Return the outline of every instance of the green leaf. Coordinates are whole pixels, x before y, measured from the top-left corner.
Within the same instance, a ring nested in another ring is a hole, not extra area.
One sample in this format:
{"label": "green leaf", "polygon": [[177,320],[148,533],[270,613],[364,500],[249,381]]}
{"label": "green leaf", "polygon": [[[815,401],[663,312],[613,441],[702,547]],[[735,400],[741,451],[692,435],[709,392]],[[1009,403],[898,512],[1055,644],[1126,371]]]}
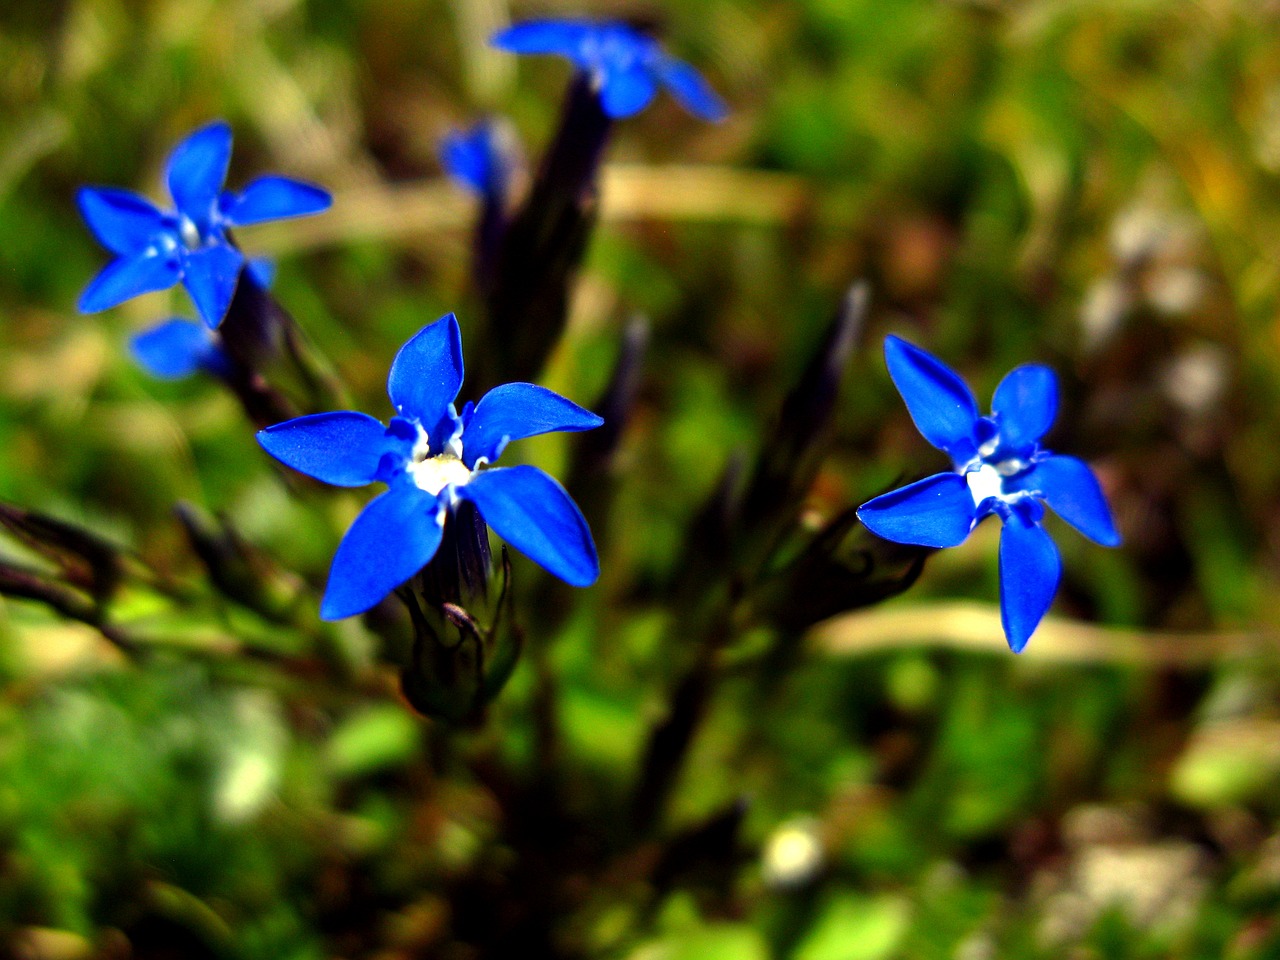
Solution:
{"label": "green leaf", "polygon": [[833,900],[823,912],[795,954],[796,960],[879,960],[890,956],[898,948],[909,928],[909,907],[905,898],[894,896],[868,898],[846,895]]}
{"label": "green leaf", "polygon": [[351,777],[360,776],[401,764],[408,760],[416,751],[418,740],[418,722],[403,708],[397,705],[377,705],[353,714],[338,727],[328,745],[327,758],[335,775]]}

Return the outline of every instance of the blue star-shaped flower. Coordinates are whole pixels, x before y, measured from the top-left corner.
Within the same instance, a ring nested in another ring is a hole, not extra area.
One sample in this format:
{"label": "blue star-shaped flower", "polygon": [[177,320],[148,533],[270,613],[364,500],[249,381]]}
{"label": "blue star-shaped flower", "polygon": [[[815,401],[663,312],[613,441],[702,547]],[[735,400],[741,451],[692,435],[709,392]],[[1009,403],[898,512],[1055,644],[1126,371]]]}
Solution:
{"label": "blue star-shaped flower", "polygon": [[726,105],[692,66],[667,54],[655,39],[624,23],[550,19],[529,21],[514,25],[496,34],[490,42],[497,47],[517,54],[550,54],[564,56],[589,77],[600,98],[605,113],[614,119],[629,117],[644,109],[653,99],[659,86],[663,86],[692,114],[704,120],[719,121],[728,115]]}
{"label": "blue star-shaped flower", "polygon": [[1050,368],[1032,364],[1013,369],[996,388],[990,417],[979,417],[976,401],[964,381],[937,358],[892,335],[885,342],[886,361],[892,379],[924,439],[952,457],[953,471],[936,474],[871,500],[858,509],[859,520],[875,534],[895,542],[940,548],[961,544],[979,521],[994,513],[1004,521],[999,552],[1002,622],[1011,649],[1020,653],[1050,605],[1061,577],[1061,558],[1042,522],[1044,502],[1086,537],[1104,546],[1119,546],[1120,538],[1097,480],[1084,461],[1043,449],[1038,443],[1054,422],[1058,399],[1057,378]]}
{"label": "blue star-shaped flower", "polygon": [[135,192],[113,188],[83,187],[76,196],[83,217],[99,241],[116,256],[83,291],[78,306],[84,314],[105,310],[140,294],[166,289],[180,281],[185,286],[205,323],[211,328],[219,327],[232,300],[245,257],[231,241],[227,229],[273,220],[317,213],[330,207],[332,197],[320,187],[283,177],[268,176],[254,180],[238,193],[223,190],[232,145],[231,127],[219,120],[195,131],[175,147],[166,163],[166,180],[175,208],[164,212]]}
{"label": "blue star-shaped flower", "polygon": [[305,416],[261,430],[256,437],[265,450],[284,464],[329,484],[358,487],[379,480],[390,488],[367,505],[345,535],[334,556],[320,616],[331,621],[364,612],[418,572],[436,554],[448,511],[461,500],[470,500],[497,534],[556,576],[575,586],[589,586],[599,575],[598,557],[587,523],[562,486],[545,472],[529,465],[486,469],[511,441],[553,431],[581,431],[601,426],[603,419],[549,390],[527,382],[500,385],[458,412],[453,402],[464,378],[460,330],[452,313],[416,333],[398,352],[388,376],[388,393],[397,414],[387,426],[361,412],[346,411]]}

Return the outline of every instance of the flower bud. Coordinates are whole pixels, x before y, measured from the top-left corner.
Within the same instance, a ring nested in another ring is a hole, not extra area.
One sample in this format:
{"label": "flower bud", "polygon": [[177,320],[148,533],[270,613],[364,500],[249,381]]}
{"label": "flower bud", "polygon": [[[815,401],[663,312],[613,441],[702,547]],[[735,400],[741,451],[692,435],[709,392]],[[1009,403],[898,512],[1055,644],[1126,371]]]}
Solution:
{"label": "flower bud", "polygon": [[194,552],[204,566],[211,582],[223,595],[273,622],[280,623],[289,622],[302,585],[296,576],[278,565],[272,558],[245,540],[223,516],[215,520],[206,519],[188,503],[179,503],[174,507],[176,516],[183,529]]}
{"label": "flower bud", "polygon": [[753,597],[754,609],[760,617],[788,635],[796,636],[823,619],[884,601],[909,589],[919,577],[931,549],[892,543],[870,536],[857,523],[856,511],[851,509],[838,516],[825,525],[790,563],[763,582]]}
{"label": "flower bud", "polygon": [[[518,662],[523,643],[523,630],[515,623],[511,568],[506,548],[502,548],[501,581],[497,600],[486,609],[481,591],[470,595],[476,603],[469,608],[448,600],[434,605],[426,601],[426,595],[404,587],[398,593],[409,608],[415,635],[411,662],[401,671],[401,690],[407,701],[421,714],[453,724],[472,727],[482,724],[487,705],[500,694]],[[425,569],[422,579],[430,581],[437,573]],[[470,533],[476,528],[470,526],[463,534]]]}
{"label": "flower bud", "polygon": [[0,525],[25,546],[56,565],[60,580],[89,594],[97,608],[103,607],[113,596],[123,577],[125,556],[120,547],[79,526],[29,511],[7,503],[0,503]]}

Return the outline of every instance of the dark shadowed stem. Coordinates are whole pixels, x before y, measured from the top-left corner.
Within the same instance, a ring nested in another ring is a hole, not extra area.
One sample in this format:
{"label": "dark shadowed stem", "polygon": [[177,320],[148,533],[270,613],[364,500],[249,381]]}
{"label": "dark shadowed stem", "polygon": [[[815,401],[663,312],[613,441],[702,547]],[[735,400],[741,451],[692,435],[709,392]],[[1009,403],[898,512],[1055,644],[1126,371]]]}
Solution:
{"label": "dark shadowed stem", "polygon": [[[134,662],[141,663],[162,649],[164,644],[140,640],[123,627],[108,622],[104,613],[85,603],[71,591],[44,583],[36,574],[0,563],[0,593],[7,596],[39,602],[66,618],[93,628],[105,639]],[[238,641],[235,646],[235,653],[252,659],[270,663],[296,673],[314,674],[314,666],[307,661],[274,651]],[[183,652],[198,657],[202,651],[183,648]]]}
{"label": "dark shadowed stem", "polygon": [[558,131],[524,202],[504,232],[487,301],[486,342],[480,356],[493,358],[472,379],[472,389],[479,393],[501,382],[535,380],[565,328],[570,291],[597,216],[599,166],[612,126],[589,79],[579,73],[570,86]]}
{"label": "dark shadowed stem", "polygon": [[489,190],[483,198],[480,217],[476,225],[473,247],[473,280],[476,289],[484,299],[490,297],[497,282],[497,272],[502,240],[510,221],[506,209],[506,196]]}
{"label": "dark shadowed stem", "polygon": [[647,935],[659,920],[660,911],[674,890],[695,886],[702,891],[704,897],[713,897],[709,905],[718,903],[728,906],[741,869],[749,857],[741,838],[742,828],[750,809],[749,797],[740,795],[714,812],[664,839],[660,853],[649,874],[649,884],[636,928]]}
{"label": "dark shadowed stem", "polygon": [[[600,553],[606,553],[610,532],[609,520],[617,485],[618,460],[622,439],[639,392],[643,364],[649,338],[648,321],[637,316],[626,327],[613,371],[603,393],[588,407],[604,419],[603,426],[573,436],[565,487],[585,518]],[[554,576],[539,571],[526,599],[533,641],[552,638],[575,607],[577,590]]]}
{"label": "dark shadowed stem", "polygon": [[279,356],[280,336],[277,317],[271,306],[274,302],[246,270],[242,274],[226,317],[217,332],[223,352],[228,362],[222,379],[236,396],[249,419],[260,428],[279,423],[297,416],[298,411],[285,395],[270,384],[262,371]]}
{"label": "dark shadowed stem", "polygon": [[667,647],[677,651],[696,644],[692,663],[674,689],[668,713],[650,732],[632,800],[631,825],[636,836],[643,838],[659,823],[697,730],[705,716],[713,693],[720,654],[734,636],[730,621],[742,586],[725,580],[733,545],[731,524],[736,516],[737,492],[745,461],[739,454],[730,460],[715,490],[691,524],[681,564],[676,565],[682,574],[673,584],[672,608],[685,614],[667,638]]}
{"label": "dark shadowed stem", "polygon": [[207,518],[188,503],[180,503],[175,506],[175,514],[186,535],[189,547],[204,567],[208,580],[222,597],[255,614],[268,624],[294,629],[313,642],[313,649],[327,671],[335,677],[350,680],[356,675],[351,655],[337,638],[334,628],[317,618],[315,604],[306,585],[298,575],[280,565],[274,557],[251,543],[223,516]]}
{"label": "dark shadowed stem", "polygon": [[780,544],[793,534],[797,516],[826,452],[841,382],[865,317],[870,294],[866,283],[853,284],[801,375],[784,400],[778,421],[762,449],[740,497],[737,492],[739,471],[731,464],[721,485],[696,520],[685,553],[675,609],[691,613],[680,623],[699,639],[693,663],[676,686],[668,714],[650,734],[633,800],[632,823],[638,835],[648,835],[660,821],[716,688],[722,654],[737,633],[740,619],[748,615],[746,599],[767,580],[769,565]]}
{"label": "dark shadowed stem", "polygon": [[723,603],[716,605],[705,621],[693,663],[676,686],[667,715],[650,733],[641,765],[640,776],[633,795],[631,816],[633,832],[640,837],[648,835],[658,825],[684,765],[696,734],[707,714],[720,673],[721,655],[736,634],[734,613],[739,591],[731,588]]}
{"label": "dark shadowed stem", "polygon": [[[206,592],[177,583],[133,553],[77,525],[0,502],[0,526],[15,539],[56,567],[52,573],[0,560],[0,595],[37,602],[68,619],[91,627],[132,659],[140,661],[169,647],[165,640],[145,632],[140,635],[112,621],[110,609],[113,600],[124,584],[141,585],[172,602],[177,610],[189,610],[207,605]],[[196,553],[209,569],[211,579],[219,590],[273,625],[293,626],[305,634],[325,638],[324,631],[317,631],[314,623],[283,616],[300,585],[229,532],[217,542],[209,525],[186,523],[194,517],[189,508],[179,508]],[[295,672],[315,675],[318,663],[257,647],[238,639],[232,645],[236,653],[253,659],[270,660]],[[199,656],[202,652],[175,642],[186,653]]]}
{"label": "dark shadowed stem", "polygon": [[259,426],[267,426],[297,416],[297,407],[268,377],[280,371],[280,361],[286,358],[296,386],[305,397],[305,407],[312,412],[331,409],[341,400],[343,392],[340,385],[321,370],[313,358],[313,352],[292,316],[248,271],[243,270],[226,316],[218,331],[222,349],[230,364],[223,379],[239,399],[248,416]]}
{"label": "dark shadowed stem", "polygon": [[411,582],[395,589],[394,595],[402,602],[408,613],[415,635],[420,636],[426,635],[431,629],[420,604],[416,593]]}
{"label": "dark shadowed stem", "polygon": [[348,408],[346,389],[342,382],[330,372],[327,366],[317,361],[317,352],[314,345],[292,318],[272,296],[271,302],[288,320],[284,325],[284,340],[285,350],[310,400],[310,412],[321,412]]}
{"label": "dark shadowed stem", "polygon": [[580,71],[574,77],[566,96],[559,127],[546,155],[530,196],[545,200],[552,193],[578,197],[596,192],[599,169],[612,127],[613,121],[604,111],[597,91],[591,78]]}
{"label": "dark shadowed stem", "polygon": [[288,609],[291,605],[289,597],[273,583],[283,573],[260,552],[255,550],[223,516],[208,521],[192,504],[180,502],[174,506],[174,513],[187,538],[188,545],[204,567],[210,582],[223,596],[251,610],[270,623],[289,624]]}
{"label": "dark shadowed stem", "polygon": [[748,579],[754,576],[793,527],[828,449],[840,387],[851,355],[858,340],[868,310],[870,290],[865,280],[853,283],[798,380],[785,397],[776,424],[764,444],[742,498],[739,514],[736,555],[738,568]]}
{"label": "dark shadowed stem", "polygon": [[48,583],[36,572],[5,563],[0,563],[0,594],[41,603],[62,616],[94,628],[107,640],[133,660],[141,660],[147,651],[122,629],[107,622],[104,613],[99,606],[84,599],[68,588]]}
{"label": "dark shadowed stem", "polygon": [[287,399],[273,389],[261,375],[234,366],[224,380],[239,400],[246,415],[255,426],[261,429],[294,418],[298,412]]}
{"label": "dark shadowed stem", "polygon": [[695,603],[707,582],[723,578],[731,570],[750,588],[756,583],[773,553],[791,533],[828,447],[841,380],[865,318],[869,293],[865,281],[852,285],[797,382],[785,397],[778,418],[751,465],[740,452],[729,461],[720,482],[687,530],[674,583],[677,610]]}
{"label": "dark shadowed stem", "polygon": [[248,370],[260,370],[271,365],[282,355],[284,344],[284,325],[292,319],[247,269],[242,271],[226,315],[218,330],[224,350],[233,361]]}
{"label": "dark shadowed stem", "polygon": [[644,317],[636,316],[626,325],[615,365],[606,388],[589,408],[604,419],[603,426],[576,435],[565,485],[586,518],[598,545],[608,540],[607,524],[611,511],[622,439],[638,397],[650,335],[649,323]]}
{"label": "dark shadowed stem", "polygon": [[0,503],[0,527],[24,545],[58,566],[67,581],[90,592],[95,603],[100,606],[108,601],[125,576],[126,553],[120,547],[77,525],[29,511],[8,503]]}
{"label": "dark shadowed stem", "polygon": [[[759,613],[776,631],[755,669],[759,703],[768,702],[780,693],[783,681],[802,659],[805,639],[814,625],[833,616],[872,606],[910,590],[919,578],[933,550],[890,543],[873,543],[866,548],[825,552],[821,533],[809,550],[797,560],[794,571],[786,571],[777,584],[775,596],[763,596]],[[852,530],[854,510],[847,513]]]}
{"label": "dark shadowed stem", "polygon": [[557,788],[561,754],[560,713],[558,708],[560,691],[555,672],[548,655],[548,646],[545,640],[534,640],[529,645],[530,660],[534,673],[534,686],[532,698],[532,713],[534,740],[534,789],[542,793],[554,793]]}

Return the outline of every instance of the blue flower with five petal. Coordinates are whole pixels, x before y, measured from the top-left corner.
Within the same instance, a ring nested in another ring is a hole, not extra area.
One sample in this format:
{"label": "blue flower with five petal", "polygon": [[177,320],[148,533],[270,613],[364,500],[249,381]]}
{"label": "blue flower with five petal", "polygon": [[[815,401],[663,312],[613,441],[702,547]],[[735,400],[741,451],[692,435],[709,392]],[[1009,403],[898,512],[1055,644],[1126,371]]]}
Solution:
{"label": "blue flower with five petal", "polygon": [[380,481],[390,488],[366,505],[342,540],[333,560],[320,616],[331,621],[364,612],[418,572],[436,554],[449,510],[462,500],[470,501],[498,535],[571,586],[588,586],[598,578],[599,568],[595,546],[584,517],[559,482],[532,465],[488,469],[510,441],[553,431],[582,431],[600,426],[604,420],[550,390],[530,383],[505,383],[457,411],[453,402],[464,378],[460,331],[452,313],[418,332],[399,351],[389,372],[388,393],[397,414],[388,427],[364,413],[348,411],[303,416],[262,430],[256,436],[266,451],[284,464],[329,484],[354,487]]}
{"label": "blue flower with five petal", "polygon": [[86,314],[108,309],[140,294],[166,289],[182,281],[205,323],[211,328],[219,327],[232,300],[245,258],[228,236],[229,228],[321,212],[331,206],[330,194],[317,186],[273,175],[254,180],[238,193],[223,190],[232,144],[231,127],[219,120],[195,131],[176,146],[166,162],[166,180],[175,208],[164,212],[133,191],[114,188],[83,187],[76,198],[85,220],[101,244],[117,256],[89,284],[80,297],[78,308]]}
{"label": "blue flower with five petal", "polygon": [[607,115],[616,119],[632,116],[642,110],[652,101],[661,84],[692,114],[707,121],[720,121],[729,113],[724,103],[694,67],[667,54],[654,38],[622,22],[546,19],[519,23],[497,33],[490,42],[501,49],[520,54],[551,54],[565,57],[589,77]]}
{"label": "blue flower with five petal", "polygon": [[994,513],[1004,521],[998,553],[1002,620],[1010,648],[1020,653],[1048,609],[1059,585],[1062,567],[1058,550],[1041,522],[1045,513],[1041,501],[1088,538],[1104,546],[1119,546],[1120,538],[1097,479],[1084,461],[1043,449],[1039,442],[1055,420],[1058,400],[1057,376],[1046,366],[1028,365],[1015,368],[996,387],[990,417],[980,417],[974,397],[963,380],[936,357],[892,335],[885,340],[885,356],[890,375],[923,438],[952,457],[953,468],[877,497],[858,508],[858,517],[871,532],[895,542],[940,548],[959,545],[982,519]]}

